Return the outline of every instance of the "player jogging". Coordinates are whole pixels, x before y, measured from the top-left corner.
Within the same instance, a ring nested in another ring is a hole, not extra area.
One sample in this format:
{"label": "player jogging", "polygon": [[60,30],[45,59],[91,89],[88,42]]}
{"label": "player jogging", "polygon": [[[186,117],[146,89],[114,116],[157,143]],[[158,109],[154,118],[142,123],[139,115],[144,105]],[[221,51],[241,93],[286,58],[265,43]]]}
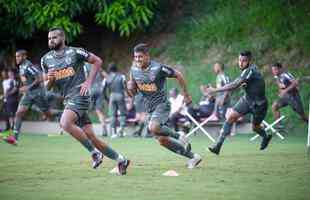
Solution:
{"label": "player jogging", "polygon": [[134,63],[131,68],[130,75],[130,79],[127,85],[128,89],[129,95],[134,96],[136,92],[136,90],[142,94],[148,116],[148,130],[154,135],[161,145],[173,152],[183,156],[189,158],[187,165],[190,170],[195,167],[202,161],[201,156],[191,151],[191,146],[186,137],[185,134],[181,134],[177,133],[166,125],[170,111],[170,105],[167,98],[166,81],[167,78],[175,78],[181,87],[186,103],[191,103],[191,98],[187,91],[185,81],[182,74],[178,71],[160,63],[154,61],[150,59],[149,50],[148,46],[145,44],[139,44],[134,47]]}
{"label": "player jogging", "polygon": [[[52,28],[48,34],[48,45],[51,50],[41,58],[41,66],[45,73],[47,73],[47,88],[54,86],[61,92],[64,97],[65,108],[60,120],[60,124],[64,131],[68,132],[76,139],[92,154],[93,161],[93,168],[97,168],[102,163],[102,154],[113,160],[117,161],[120,175],[126,174],[126,170],[129,165],[130,161],[120,154],[115,151],[105,143],[96,137],[90,120],[88,116],[88,109],[90,102],[89,90],[102,63],[101,59],[95,55],[81,48],[70,47],[65,45],[65,34],[62,28]],[[84,61],[93,65],[87,78],[83,69]],[[99,153],[96,149],[100,151]]]}

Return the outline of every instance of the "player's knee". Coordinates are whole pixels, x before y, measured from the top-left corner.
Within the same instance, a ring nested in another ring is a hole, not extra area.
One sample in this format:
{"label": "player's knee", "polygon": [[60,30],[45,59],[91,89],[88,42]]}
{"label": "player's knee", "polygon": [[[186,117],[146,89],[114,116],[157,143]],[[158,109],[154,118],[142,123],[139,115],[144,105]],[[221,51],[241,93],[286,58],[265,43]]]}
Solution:
{"label": "player's knee", "polygon": [[156,122],[150,122],[149,126],[148,127],[149,131],[154,135],[158,135],[156,134],[160,133],[160,124]]}
{"label": "player's knee", "polygon": [[236,114],[232,112],[229,114],[228,115],[226,121],[229,123],[233,123],[237,121],[238,117],[237,115],[236,117]]}
{"label": "player's knee", "polygon": [[71,124],[66,120],[61,119],[60,122],[60,127],[64,130],[68,132],[70,131],[68,131],[70,128]]}
{"label": "player's knee", "polygon": [[164,136],[159,136],[157,139],[160,145],[165,146],[169,143],[168,137]]}

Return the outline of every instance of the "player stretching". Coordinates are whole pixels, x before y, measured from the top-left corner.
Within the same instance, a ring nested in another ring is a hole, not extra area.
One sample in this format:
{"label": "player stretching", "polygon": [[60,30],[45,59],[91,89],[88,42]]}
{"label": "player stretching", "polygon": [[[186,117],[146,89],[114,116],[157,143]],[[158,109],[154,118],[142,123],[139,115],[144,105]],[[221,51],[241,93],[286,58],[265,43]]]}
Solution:
{"label": "player stretching", "polygon": [[267,111],[268,104],[267,100],[265,96],[265,82],[262,76],[255,65],[250,63],[251,61],[251,52],[247,51],[240,53],[239,58],[239,67],[241,71],[241,76],[231,83],[219,88],[211,88],[206,89],[210,95],[219,92],[229,91],[234,90],[242,86],[245,91],[245,95],[241,97],[228,116],[221,130],[217,143],[209,148],[212,153],[219,154],[222,146],[225,139],[231,132],[232,127],[233,123],[237,121],[240,117],[250,112],[253,116],[252,125],[253,130],[263,138],[261,143],[260,150],[264,150],[268,145],[273,135],[267,135],[261,124],[266,115]]}
{"label": "player stretching", "polygon": [[191,103],[191,98],[187,91],[185,81],[182,74],[178,71],[149,59],[149,50],[146,44],[138,44],[134,49],[134,63],[131,69],[130,79],[127,84],[129,95],[134,96],[137,91],[142,93],[146,109],[148,113],[148,130],[156,137],[160,144],[169,150],[188,158],[188,168],[191,169],[198,165],[201,161],[201,156],[191,151],[191,145],[189,144],[185,135],[176,133],[175,131],[169,128],[166,124],[168,120],[170,109],[170,105],[167,98],[166,83],[166,78],[176,78],[180,86],[181,86],[186,103]]}
{"label": "player stretching", "polygon": [[[65,34],[62,28],[52,28],[48,34],[48,45],[51,50],[42,57],[41,62],[41,66],[45,73],[47,73],[47,87],[55,86],[60,91],[64,97],[65,108],[60,120],[60,124],[62,128],[76,139],[92,154],[93,161],[93,168],[97,168],[102,163],[102,154],[118,162],[119,173],[122,175],[126,174],[126,170],[130,162],[120,154],[116,152],[104,142],[97,138],[93,130],[91,122],[88,116],[88,109],[90,102],[89,91],[95,77],[102,64],[102,60],[95,55],[81,48],[70,47],[65,45]],[[88,76],[86,78],[83,68],[84,62],[88,62],[92,64],[92,67]],[[96,149],[100,151],[99,153]]]}
{"label": "player stretching", "polygon": [[34,104],[41,110],[47,119],[51,119],[52,115],[48,108],[48,104],[45,92],[45,88],[44,88],[42,75],[39,69],[34,66],[27,58],[27,50],[18,50],[16,53],[16,63],[19,69],[19,73],[21,81],[23,85],[19,90],[23,95],[19,103],[17,111],[15,115],[13,132],[16,142],[19,138],[20,131],[22,124],[22,118],[26,113],[30,107]]}
{"label": "player stretching", "polygon": [[280,98],[273,102],[272,109],[275,119],[281,118],[280,117],[280,109],[288,105],[290,105],[296,113],[298,113],[302,120],[306,122],[308,122],[308,118],[304,111],[303,105],[299,93],[297,86],[298,88],[298,82],[289,72],[285,72],[282,67],[282,63],[276,63],[272,65],[272,73],[276,79],[279,90],[279,96]]}

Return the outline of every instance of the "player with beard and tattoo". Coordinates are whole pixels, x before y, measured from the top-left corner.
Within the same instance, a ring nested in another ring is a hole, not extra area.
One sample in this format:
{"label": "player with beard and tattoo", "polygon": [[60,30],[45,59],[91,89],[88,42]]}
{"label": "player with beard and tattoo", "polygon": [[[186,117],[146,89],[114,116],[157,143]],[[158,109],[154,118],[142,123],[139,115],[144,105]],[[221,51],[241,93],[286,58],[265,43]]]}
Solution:
{"label": "player with beard and tattoo", "polygon": [[[76,139],[92,154],[93,162],[93,168],[97,168],[102,162],[103,155],[118,162],[119,175],[124,175],[131,161],[118,153],[95,135],[91,122],[88,116],[88,110],[90,102],[89,92],[96,75],[102,64],[102,60],[97,56],[81,48],[71,47],[65,45],[65,34],[63,29],[59,28],[52,28],[48,34],[48,45],[51,50],[41,58],[41,66],[45,74],[45,78],[47,81],[47,88],[55,87],[63,95],[65,108],[60,120],[60,124],[64,131],[68,132]],[[88,77],[86,77],[83,68],[85,62],[92,64]]]}
{"label": "player with beard and tattoo", "polygon": [[128,94],[133,97],[137,91],[142,94],[146,110],[148,114],[148,118],[147,122],[149,131],[153,134],[162,146],[175,153],[183,156],[189,159],[187,165],[189,169],[195,168],[202,160],[200,155],[192,152],[191,149],[191,144],[189,143],[185,134],[179,134],[167,126],[167,123],[170,111],[170,105],[167,98],[166,79],[169,78],[175,78],[181,87],[185,101],[187,104],[191,103],[191,98],[187,91],[186,84],[182,74],[178,71],[174,69],[150,59],[149,50],[148,46],[145,44],[138,44],[134,49],[134,63],[131,68],[130,75],[130,79],[127,84]]}
{"label": "player with beard and tattoo", "polygon": [[263,77],[258,70],[256,65],[251,64],[251,52],[247,51],[239,53],[239,67],[242,72],[239,78],[235,79],[232,83],[227,84],[222,87],[216,88],[217,89],[210,87],[206,88],[206,92],[210,95],[221,92],[230,91],[234,90],[242,86],[245,91],[245,95],[240,98],[236,105],[232,108],[232,112],[228,116],[222,127],[217,143],[208,148],[212,153],[219,154],[222,146],[226,137],[230,135],[233,123],[237,121],[241,117],[249,113],[253,115],[252,126],[253,130],[263,138],[261,143],[260,150],[264,150],[268,145],[273,135],[267,135],[264,129],[261,124],[265,117],[267,113],[268,104],[267,99],[265,95],[265,82]]}
{"label": "player with beard and tattoo", "polygon": [[47,119],[51,119],[52,115],[50,111],[49,111],[42,75],[39,69],[34,66],[27,58],[27,50],[17,50],[16,53],[16,63],[19,69],[19,73],[22,84],[22,86],[19,90],[23,95],[19,103],[17,111],[15,115],[13,132],[16,142],[19,138],[20,131],[22,124],[22,118],[34,103],[43,113]]}

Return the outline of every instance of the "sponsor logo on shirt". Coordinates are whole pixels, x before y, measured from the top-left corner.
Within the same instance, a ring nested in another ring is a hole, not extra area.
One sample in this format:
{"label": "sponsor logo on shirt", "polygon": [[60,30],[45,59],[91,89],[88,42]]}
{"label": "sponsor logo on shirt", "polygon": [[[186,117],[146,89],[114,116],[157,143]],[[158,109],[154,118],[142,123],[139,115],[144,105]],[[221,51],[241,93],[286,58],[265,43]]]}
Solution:
{"label": "sponsor logo on shirt", "polygon": [[157,90],[157,85],[156,87],[155,83],[145,83],[147,84],[143,83],[139,83],[137,84],[140,91],[151,92],[156,92]]}
{"label": "sponsor logo on shirt", "polygon": [[56,75],[54,76],[56,76],[56,80],[58,80],[73,76],[75,75],[75,69],[74,71],[73,67],[70,67],[66,68],[59,70],[56,71]]}

